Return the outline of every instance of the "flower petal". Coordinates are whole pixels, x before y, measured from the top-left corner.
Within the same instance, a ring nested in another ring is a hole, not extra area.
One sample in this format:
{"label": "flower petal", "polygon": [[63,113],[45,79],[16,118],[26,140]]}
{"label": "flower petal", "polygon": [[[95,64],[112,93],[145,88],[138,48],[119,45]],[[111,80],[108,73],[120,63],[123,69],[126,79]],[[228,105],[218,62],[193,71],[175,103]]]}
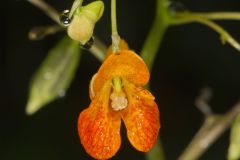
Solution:
{"label": "flower petal", "polygon": [[[119,148],[121,143],[120,132],[120,130],[121,118],[119,114],[114,112],[109,108],[108,103],[107,96],[109,93],[104,94],[104,93],[100,95],[100,98],[94,98],[89,108],[85,109],[80,115],[78,121],[78,130],[81,142],[88,154],[89,154],[96,159],[102,160],[104,159],[108,159],[115,155]],[[97,97],[99,96],[98,94]]]}
{"label": "flower petal", "polygon": [[131,85],[130,89],[126,89],[127,91],[129,103],[128,107],[122,112],[122,117],[127,129],[127,132],[128,138],[131,143],[136,149],[140,151],[145,152],[149,151],[155,143],[157,138],[160,127],[159,117],[159,113],[157,104],[154,102],[154,98],[151,94],[150,92],[141,88],[133,87]]}
{"label": "flower petal", "polygon": [[147,67],[143,60],[134,52],[130,50],[120,50],[118,53],[112,54],[106,59],[100,68],[95,78],[93,86],[94,88],[94,93],[98,92],[106,81],[113,78],[114,77],[118,77],[118,76],[126,79],[136,85],[141,86],[145,85],[149,80],[150,75]]}

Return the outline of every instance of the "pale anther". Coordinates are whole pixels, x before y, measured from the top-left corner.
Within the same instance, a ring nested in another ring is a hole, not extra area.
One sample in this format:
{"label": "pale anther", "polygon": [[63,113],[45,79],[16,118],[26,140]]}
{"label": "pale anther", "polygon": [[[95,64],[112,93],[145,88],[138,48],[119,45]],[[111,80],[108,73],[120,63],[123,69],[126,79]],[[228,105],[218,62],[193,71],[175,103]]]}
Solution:
{"label": "pale anther", "polygon": [[128,101],[125,94],[122,92],[123,93],[119,93],[113,92],[110,96],[111,102],[111,106],[113,110],[118,111],[119,111],[127,107]]}

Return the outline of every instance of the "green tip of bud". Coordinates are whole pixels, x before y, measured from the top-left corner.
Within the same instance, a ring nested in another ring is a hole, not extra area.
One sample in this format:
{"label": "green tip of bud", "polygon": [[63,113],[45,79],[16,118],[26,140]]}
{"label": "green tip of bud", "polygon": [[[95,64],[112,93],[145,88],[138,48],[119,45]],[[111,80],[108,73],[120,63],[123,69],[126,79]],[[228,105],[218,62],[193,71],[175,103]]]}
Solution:
{"label": "green tip of bud", "polygon": [[96,1],[84,6],[79,7],[75,13],[74,13],[72,22],[71,23],[68,28],[68,33],[69,37],[76,41],[77,41],[84,45],[88,40],[92,37],[94,28],[97,21],[102,17],[104,10],[104,3],[101,1]]}
{"label": "green tip of bud", "polygon": [[104,10],[104,3],[101,1],[96,1],[94,2],[93,2],[81,8],[82,12],[85,12],[82,14],[85,14],[94,21],[96,22],[102,17]]}
{"label": "green tip of bud", "polygon": [[39,108],[40,108],[38,104],[31,101],[27,104],[26,110],[25,108],[25,113],[30,116],[31,115],[32,115],[36,112],[37,112]]}
{"label": "green tip of bud", "polygon": [[25,109],[25,113],[30,116],[34,114],[40,110],[46,103],[47,102],[41,101],[43,100],[39,97],[34,96],[30,96],[30,98],[27,104]]}

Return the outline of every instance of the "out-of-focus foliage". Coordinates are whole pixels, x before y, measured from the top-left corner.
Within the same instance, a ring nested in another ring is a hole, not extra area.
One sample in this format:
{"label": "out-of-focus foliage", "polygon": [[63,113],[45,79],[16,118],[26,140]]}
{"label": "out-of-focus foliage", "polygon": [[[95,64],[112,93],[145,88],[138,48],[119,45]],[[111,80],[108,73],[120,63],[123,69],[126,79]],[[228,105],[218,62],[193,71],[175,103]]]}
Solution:
{"label": "out-of-focus foliage", "polygon": [[33,114],[47,104],[56,99],[65,95],[65,93],[71,83],[73,78],[80,59],[80,48],[77,43],[73,41],[68,37],[64,37],[49,53],[45,60],[43,62],[38,70],[35,74],[31,82],[29,99],[26,108],[26,113],[29,115]]}
{"label": "out-of-focus foliage", "polygon": [[239,114],[232,126],[231,130],[230,143],[228,154],[228,160],[239,160],[240,158],[240,114]]}

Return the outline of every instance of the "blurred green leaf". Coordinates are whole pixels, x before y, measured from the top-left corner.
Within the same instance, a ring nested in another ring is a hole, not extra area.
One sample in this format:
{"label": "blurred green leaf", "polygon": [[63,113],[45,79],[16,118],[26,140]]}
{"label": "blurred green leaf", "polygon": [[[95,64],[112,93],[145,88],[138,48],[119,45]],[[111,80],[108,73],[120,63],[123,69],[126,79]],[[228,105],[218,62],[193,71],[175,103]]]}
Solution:
{"label": "blurred green leaf", "polygon": [[239,160],[240,158],[240,113],[235,120],[232,126],[231,131],[230,140],[230,144],[228,152],[228,160]]}
{"label": "blurred green leaf", "polygon": [[78,44],[67,37],[64,37],[49,53],[45,60],[43,62],[38,70],[35,74],[31,82],[29,99],[26,108],[26,112],[28,115],[32,115],[47,104],[60,97],[63,97],[70,84],[71,83],[80,60],[80,48]]}

